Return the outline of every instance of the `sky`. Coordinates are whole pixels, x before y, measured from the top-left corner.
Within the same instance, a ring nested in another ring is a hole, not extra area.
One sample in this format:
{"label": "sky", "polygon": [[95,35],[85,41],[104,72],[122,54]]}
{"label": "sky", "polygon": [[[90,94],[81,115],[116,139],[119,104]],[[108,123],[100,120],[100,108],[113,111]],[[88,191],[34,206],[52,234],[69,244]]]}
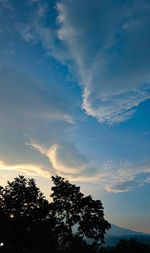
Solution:
{"label": "sky", "polygon": [[146,0],[60,0],[0,0],[0,185],[6,185],[6,182],[20,174],[29,177],[34,177],[38,185],[45,195],[49,196],[52,183],[50,177],[54,175],[59,175],[81,187],[81,191],[87,195],[91,194],[94,198],[102,200],[106,218],[113,224],[143,232],[150,233],[150,203],[149,199],[150,189],[150,54],[150,1]]}

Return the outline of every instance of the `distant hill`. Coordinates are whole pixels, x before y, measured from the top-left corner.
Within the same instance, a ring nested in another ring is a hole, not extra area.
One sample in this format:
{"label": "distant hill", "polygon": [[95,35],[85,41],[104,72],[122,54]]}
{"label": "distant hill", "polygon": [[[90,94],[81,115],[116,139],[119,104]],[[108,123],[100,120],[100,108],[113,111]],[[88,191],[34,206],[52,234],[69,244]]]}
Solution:
{"label": "distant hill", "polygon": [[138,232],[124,228],[117,226],[113,224],[111,224],[111,229],[107,231],[107,236],[126,236],[139,235],[139,236],[143,235],[146,236],[144,235],[150,236],[150,234],[142,233],[143,232]]}
{"label": "distant hill", "polygon": [[138,242],[139,241],[142,242],[146,244],[150,245],[150,234],[142,233],[143,232],[138,232],[131,230],[120,227],[113,224],[111,224],[111,229],[106,233],[105,238],[105,245],[114,246],[118,243],[119,240],[124,239],[136,238]]}
{"label": "distant hill", "polygon": [[[111,224],[111,229],[106,232],[105,239],[105,244],[102,246],[109,246],[113,247],[114,246],[122,239],[126,239],[135,238],[137,241],[142,242],[150,246],[150,234],[147,234],[142,232],[138,232],[128,229],[117,226],[113,224]],[[86,237],[85,240],[90,244],[94,241]],[[75,233],[77,229],[77,225],[75,225],[74,227],[74,231]]]}

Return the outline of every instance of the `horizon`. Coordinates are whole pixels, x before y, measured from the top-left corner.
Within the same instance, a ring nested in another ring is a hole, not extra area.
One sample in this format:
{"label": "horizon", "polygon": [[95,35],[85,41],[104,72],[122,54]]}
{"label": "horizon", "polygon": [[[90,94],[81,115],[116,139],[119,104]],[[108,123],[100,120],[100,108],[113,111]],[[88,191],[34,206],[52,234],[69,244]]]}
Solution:
{"label": "horizon", "polygon": [[114,0],[75,0],[28,0],[22,1],[0,0],[0,17],[1,21],[0,32],[0,147],[0,185],[5,186],[8,180],[10,181],[20,174],[35,179],[38,186],[48,199],[52,183],[50,179],[51,175],[58,175],[81,187],[81,191],[86,195],[91,194],[94,198],[102,201],[106,218],[109,222],[118,226],[139,232],[150,233],[150,202],[148,198],[150,191],[150,78],[149,70],[150,64],[150,2],[146,0],[117,0],[114,4]]}

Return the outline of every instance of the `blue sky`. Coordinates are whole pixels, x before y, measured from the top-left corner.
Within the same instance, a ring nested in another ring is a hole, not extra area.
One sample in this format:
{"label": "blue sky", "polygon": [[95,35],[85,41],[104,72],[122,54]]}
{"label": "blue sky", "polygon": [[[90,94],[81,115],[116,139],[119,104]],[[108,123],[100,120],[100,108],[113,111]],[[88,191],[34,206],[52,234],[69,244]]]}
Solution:
{"label": "blue sky", "polygon": [[15,0],[0,0],[0,175],[0,184],[5,185],[7,180],[13,179],[16,175],[21,174],[35,178],[42,191],[48,196],[51,185],[50,176],[57,174],[81,186],[81,190],[86,194],[91,194],[96,198],[101,199],[104,205],[106,216],[110,222],[139,231],[150,232],[150,204],[148,200],[150,191],[150,94],[150,2],[145,0],[127,1],[119,0],[115,1],[111,0],[64,0],[60,1],[36,0],[27,0],[23,1]]}

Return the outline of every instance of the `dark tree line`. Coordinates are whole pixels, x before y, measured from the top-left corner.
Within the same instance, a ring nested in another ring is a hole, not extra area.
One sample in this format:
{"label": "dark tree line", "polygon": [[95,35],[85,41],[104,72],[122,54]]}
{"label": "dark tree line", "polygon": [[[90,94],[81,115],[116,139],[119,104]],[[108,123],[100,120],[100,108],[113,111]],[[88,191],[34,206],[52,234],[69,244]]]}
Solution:
{"label": "dark tree line", "polygon": [[[105,219],[102,204],[100,200],[93,200],[91,196],[85,196],[80,192],[80,188],[61,177],[51,177],[54,185],[51,189],[52,191],[51,197],[53,201],[50,202],[46,200],[43,194],[37,186],[34,179],[28,179],[23,176],[19,176],[9,183],[4,187],[0,187],[0,252],[9,253],[15,252],[16,253],[37,253],[41,252],[45,253],[49,252],[56,253],[75,253],[79,252],[86,253],[106,252],[106,248],[98,247],[104,243],[104,237],[106,230],[110,229],[110,224]],[[125,251],[120,251],[122,243],[116,249],[107,249],[107,252],[123,252]],[[93,245],[87,245],[85,238],[89,238],[93,240]],[[144,253],[149,251],[140,251]]]}
{"label": "dark tree line", "polygon": [[149,246],[144,244],[144,243],[136,241],[137,240],[132,238],[128,240],[122,239],[121,239],[115,247],[109,248],[102,248],[100,251],[100,253],[150,253],[150,248]]}
{"label": "dark tree line", "polygon": [[[52,178],[54,185],[51,190],[52,190],[51,196],[54,201],[48,202],[37,186],[34,179],[28,179],[23,176],[19,176],[9,183],[4,187],[0,187],[0,242],[3,246],[0,249],[6,252],[41,252],[42,249],[45,252],[63,252],[74,246],[74,247],[86,248],[86,243],[83,239],[87,237],[103,244],[105,231],[110,228],[110,224],[104,219],[103,207],[100,200],[93,200],[91,196],[85,196],[80,192],[80,188],[70,183],[63,178],[57,176]],[[72,232],[76,224],[76,231]]]}

